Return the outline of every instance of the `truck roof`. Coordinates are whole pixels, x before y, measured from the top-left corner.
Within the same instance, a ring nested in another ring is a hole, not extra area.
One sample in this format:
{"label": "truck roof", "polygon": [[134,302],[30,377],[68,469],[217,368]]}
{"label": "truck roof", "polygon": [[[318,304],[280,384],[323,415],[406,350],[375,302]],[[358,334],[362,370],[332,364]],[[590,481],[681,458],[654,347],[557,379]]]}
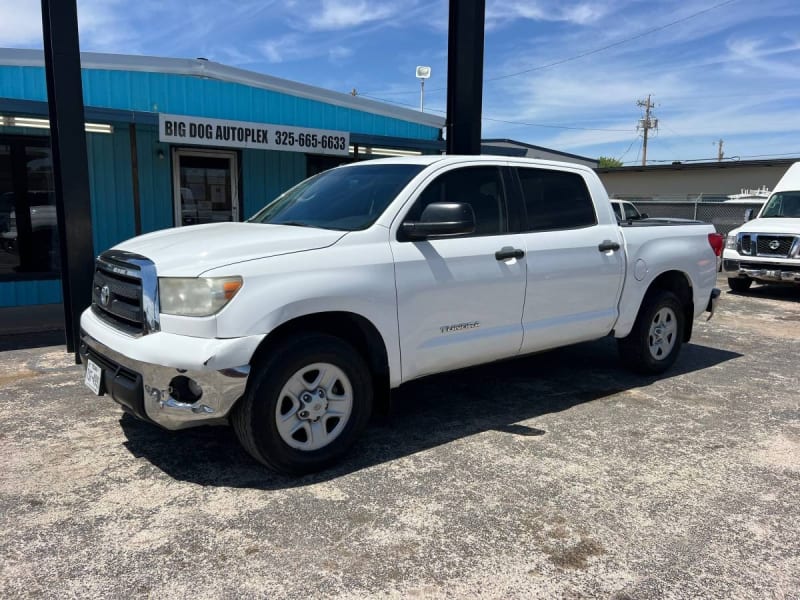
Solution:
{"label": "truck roof", "polygon": [[523,157],[513,157],[494,155],[412,155],[387,158],[374,159],[352,163],[338,167],[345,168],[358,165],[362,165],[366,162],[377,164],[409,164],[430,165],[436,163],[455,164],[465,162],[507,163],[524,164],[534,166],[567,168],[576,170],[594,172],[590,167],[576,163]]}
{"label": "truck roof", "polygon": [[800,191],[800,162],[796,162],[789,167],[789,168],[774,188],[773,192],[790,191]]}

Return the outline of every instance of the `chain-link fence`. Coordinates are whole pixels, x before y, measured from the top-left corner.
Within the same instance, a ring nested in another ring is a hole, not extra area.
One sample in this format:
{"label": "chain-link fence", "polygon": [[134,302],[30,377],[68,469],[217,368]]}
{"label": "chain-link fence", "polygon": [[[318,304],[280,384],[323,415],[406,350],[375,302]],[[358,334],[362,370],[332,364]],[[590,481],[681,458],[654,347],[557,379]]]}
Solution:
{"label": "chain-link fence", "polygon": [[713,224],[717,232],[725,234],[745,222],[745,210],[753,208],[753,215],[757,214],[763,203],[758,201],[751,203],[709,202],[665,201],[643,201],[639,200],[635,203],[640,212],[646,213],[650,217],[667,217],[674,218],[695,219]]}

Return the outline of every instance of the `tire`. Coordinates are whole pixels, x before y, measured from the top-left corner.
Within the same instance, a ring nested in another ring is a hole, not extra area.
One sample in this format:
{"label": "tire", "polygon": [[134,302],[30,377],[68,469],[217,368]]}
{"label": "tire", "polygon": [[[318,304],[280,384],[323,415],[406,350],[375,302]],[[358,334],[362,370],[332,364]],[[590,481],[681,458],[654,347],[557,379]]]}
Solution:
{"label": "tire", "polygon": [[731,290],[735,292],[745,292],[752,286],[753,280],[749,278],[728,278],[728,284]]}
{"label": "tire", "polygon": [[672,292],[665,290],[652,290],[645,297],[630,334],[617,342],[621,358],[627,367],[642,374],[656,374],[664,372],[675,362],[682,346],[684,330],[684,308],[677,296]]}
{"label": "tire", "polygon": [[369,420],[373,401],[373,390],[371,374],[364,359],[350,344],[334,336],[319,334],[301,334],[276,347],[262,360],[255,364],[245,394],[235,406],[231,421],[238,439],[246,451],[258,461],[275,471],[287,474],[297,475],[315,472],[326,468],[338,460],[352,445]]}

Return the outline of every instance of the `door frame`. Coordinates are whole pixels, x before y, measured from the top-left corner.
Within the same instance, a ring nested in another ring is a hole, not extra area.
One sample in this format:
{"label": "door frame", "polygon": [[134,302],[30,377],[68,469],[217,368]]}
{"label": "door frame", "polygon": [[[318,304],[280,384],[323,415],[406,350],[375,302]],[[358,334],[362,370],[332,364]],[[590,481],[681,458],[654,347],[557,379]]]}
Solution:
{"label": "door frame", "polygon": [[210,150],[180,147],[172,149],[172,169],[173,175],[172,179],[173,191],[173,218],[175,227],[182,227],[182,211],[180,191],[180,158],[186,156],[206,157],[228,159],[231,172],[231,199],[232,221],[237,223],[240,219],[239,199],[238,162],[238,153],[234,151],[210,149]]}

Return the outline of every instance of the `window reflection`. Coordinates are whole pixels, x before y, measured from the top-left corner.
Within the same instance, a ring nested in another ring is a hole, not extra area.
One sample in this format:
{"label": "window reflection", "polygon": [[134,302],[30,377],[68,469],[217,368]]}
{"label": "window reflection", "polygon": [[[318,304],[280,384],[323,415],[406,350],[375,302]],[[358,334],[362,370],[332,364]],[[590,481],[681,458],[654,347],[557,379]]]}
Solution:
{"label": "window reflection", "polygon": [[16,138],[4,143],[0,139],[0,276],[6,279],[14,279],[16,274],[21,276],[39,274],[46,276],[57,274],[59,269],[58,248],[58,233],[52,167],[51,153],[48,147],[29,139]]}

